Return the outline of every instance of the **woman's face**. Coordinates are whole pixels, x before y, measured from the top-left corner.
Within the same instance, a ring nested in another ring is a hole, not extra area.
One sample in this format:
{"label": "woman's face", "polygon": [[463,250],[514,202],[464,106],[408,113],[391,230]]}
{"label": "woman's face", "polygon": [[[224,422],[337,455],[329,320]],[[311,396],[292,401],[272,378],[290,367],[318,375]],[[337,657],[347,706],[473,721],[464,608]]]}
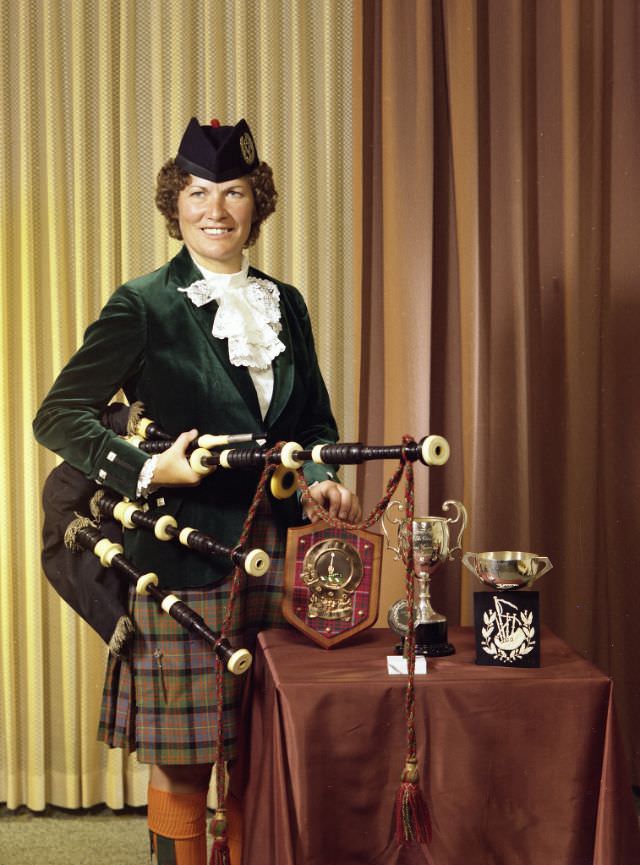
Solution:
{"label": "woman's face", "polygon": [[250,233],[254,212],[254,200],[252,188],[247,176],[219,183],[191,176],[187,185],[179,194],[177,202],[177,215],[183,239],[194,259],[206,269],[221,273],[234,273],[240,270],[242,265],[242,253]]}

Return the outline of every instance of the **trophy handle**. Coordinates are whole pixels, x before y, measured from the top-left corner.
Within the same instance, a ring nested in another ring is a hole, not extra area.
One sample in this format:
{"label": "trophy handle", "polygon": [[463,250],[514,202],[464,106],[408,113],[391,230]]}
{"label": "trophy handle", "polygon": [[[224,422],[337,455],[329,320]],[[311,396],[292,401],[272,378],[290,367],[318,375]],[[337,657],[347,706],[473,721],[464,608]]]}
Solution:
{"label": "trophy handle", "polygon": [[544,566],[540,572],[535,575],[536,580],[553,568],[553,565],[548,557],[544,556],[536,556],[535,559],[536,562],[543,562]]}
{"label": "trophy handle", "polygon": [[[402,512],[404,509],[403,503],[397,500],[392,500],[382,514],[381,524],[385,538],[385,543],[386,549],[395,552],[395,559],[401,559],[401,554],[399,548],[392,545],[390,536],[387,527],[386,522],[397,527],[402,521],[401,517],[394,518],[389,515],[389,513],[395,505]],[[396,527],[396,536],[398,531]]]}
{"label": "trophy handle", "polygon": [[456,510],[455,516],[447,519],[448,524],[454,524],[461,520],[461,524],[455,546],[451,547],[449,551],[449,560],[453,559],[452,553],[458,550],[462,551],[462,537],[468,523],[468,517],[466,509],[462,502],[455,500],[446,500],[442,506],[442,510],[448,511],[451,506]]}
{"label": "trophy handle", "polygon": [[472,552],[465,552],[462,556],[462,562],[474,575],[477,571],[477,554]]}

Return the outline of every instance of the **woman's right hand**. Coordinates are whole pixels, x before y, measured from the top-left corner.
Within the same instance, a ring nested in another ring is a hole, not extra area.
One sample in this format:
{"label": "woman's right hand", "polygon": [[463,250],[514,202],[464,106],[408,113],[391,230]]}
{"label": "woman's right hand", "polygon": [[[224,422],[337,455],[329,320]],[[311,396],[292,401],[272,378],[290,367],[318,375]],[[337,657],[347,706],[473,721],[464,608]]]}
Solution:
{"label": "woman's right hand", "polygon": [[163,486],[195,486],[201,482],[202,477],[192,469],[187,454],[188,447],[198,436],[198,432],[195,428],[179,435],[170,447],[159,455],[156,464],[152,481],[154,487]]}

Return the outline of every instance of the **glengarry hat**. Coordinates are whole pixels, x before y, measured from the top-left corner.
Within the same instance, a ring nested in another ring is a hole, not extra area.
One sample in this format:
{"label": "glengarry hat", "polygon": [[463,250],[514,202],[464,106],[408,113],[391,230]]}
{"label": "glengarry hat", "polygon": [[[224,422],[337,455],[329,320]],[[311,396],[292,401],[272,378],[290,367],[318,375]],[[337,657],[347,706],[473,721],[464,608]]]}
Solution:
{"label": "glengarry hat", "polygon": [[258,166],[259,162],[256,145],[247,122],[243,118],[234,126],[223,126],[215,119],[207,126],[200,125],[196,118],[191,118],[180,143],[175,161],[179,166],[193,175],[216,182],[231,180],[248,174]]}

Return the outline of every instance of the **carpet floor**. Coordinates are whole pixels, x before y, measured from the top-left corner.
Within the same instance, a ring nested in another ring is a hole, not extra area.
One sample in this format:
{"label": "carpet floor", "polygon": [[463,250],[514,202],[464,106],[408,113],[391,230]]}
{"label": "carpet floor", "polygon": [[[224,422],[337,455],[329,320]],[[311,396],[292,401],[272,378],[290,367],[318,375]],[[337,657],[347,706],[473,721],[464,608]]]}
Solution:
{"label": "carpet floor", "polygon": [[12,812],[0,806],[0,865],[148,865],[150,858],[145,808],[115,812],[103,806],[80,811],[52,808],[36,813],[22,808]]}

